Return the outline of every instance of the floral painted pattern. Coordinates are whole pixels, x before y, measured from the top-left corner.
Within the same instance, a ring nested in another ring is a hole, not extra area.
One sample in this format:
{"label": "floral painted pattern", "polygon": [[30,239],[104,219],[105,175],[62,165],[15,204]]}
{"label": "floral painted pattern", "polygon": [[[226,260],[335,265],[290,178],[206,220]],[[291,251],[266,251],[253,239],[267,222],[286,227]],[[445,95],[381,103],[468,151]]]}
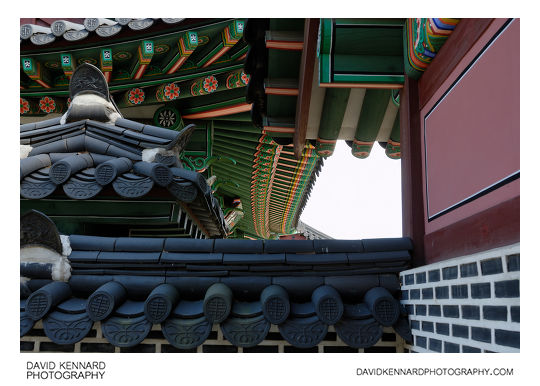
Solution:
{"label": "floral painted pattern", "polygon": [[180,89],[176,83],[170,83],[165,86],[164,91],[166,98],[170,100],[173,100],[179,97],[180,93]]}
{"label": "floral painted pattern", "polygon": [[242,71],[241,76],[242,83],[243,82],[246,86],[249,82],[250,78],[250,76],[246,74]]}
{"label": "floral painted pattern", "polygon": [[209,93],[213,92],[217,89],[218,85],[218,81],[213,75],[206,78],[205,79],[203,83],[203,87],[205,91]]}
{"label": "floral painted pattern", "polygon": [[20,114],[22,115],[26,113],[30,110],[30,106],[28,101],[22,98],[20,98]]}
{"label": "floral painted pattern", "polygon": [[159,44],[154,47],[154,51],[156,55],[157,55],[168,52],[170,48],[168,45],[164,44]]}
{"label": "floral painted pattern", "polygon": [[86,63],[90,64],[95,65],[97,64],[97,60],[93,58],[80,58],[78,61],[78,63],[79,65],[85,63]]}
{"label": "floral painted pattern", "polygon": [[39,104],[40,110],[46,113],[50,113],[56,109],[56,105],[54,99],[51,98],[47,96],[44,96],[39,102]]}
{"label": "floral painted pattern", "polygon": [[130,90],[128,99],[130,103],[136,105],[141,104],[144,100],[145,98],[145,94],[143,90],[139,88],[135,88],[131,90]]}
{"label": "floral painted pattern", "polygon": [[60,68],[60,63],[58,62],[46,62],[45,65],[45,67],[52,69],[56,69]]}
{"label": "floral painted pattern", "polygon": [[121,52],[119,52],[113,55],[113,59],[117,61],[122,61],[130,59],[132,56],[131,52],[123,51]]}

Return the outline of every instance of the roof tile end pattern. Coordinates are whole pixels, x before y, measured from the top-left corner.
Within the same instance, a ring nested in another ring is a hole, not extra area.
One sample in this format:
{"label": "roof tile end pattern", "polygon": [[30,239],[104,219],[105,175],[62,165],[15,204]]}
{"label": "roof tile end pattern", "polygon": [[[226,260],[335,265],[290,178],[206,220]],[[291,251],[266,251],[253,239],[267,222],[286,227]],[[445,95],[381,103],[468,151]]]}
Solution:
{"label": "roof tile end pattern", "polygon": [[[95,321],[101,321],[103,336],[116,347],[134,347],[147,337],[154,324],[160,324],[164,335],[171,345],[179,349],[191,349],[201,345],[208,338],[213,324],[219,324],[225,338],[237,347],[254,347],[266,338],[272,324],[277,325],[282,338],[297,348],[310,348],[320,343],[332,325],[342,341],[354,348],[370,347],[380,340],[383,326],[391,326],[407,340],[411,337],[406,315],[395,298],[400,294],[397,274],[411,257],[405,253],[391,268],[393,273],[385,273],[386,266],[373,273],[373,266],[377,266],[378,254],[364,251],[366,245],[376,245],[378,249],[395,249],[396,245],[408,246],[407,240],[398,241],[393,239],[367,240],[330,240],[332,248],[340,253],[328,252],[312,241],[268,241],[223,243],[219,240],[149,239],[147,243],[135,238],[109,238],[71,235],[73,274],[68,283],[32,280],[24,284],[30,291],[30,297],[21,300],[21,337],[29,332],[36,320],[43,319],[45,334],[56,344],[74,343],[84,338]],[[253,274],[252,267],[270,265],[264,257],[275,255],[320,256],[307,264],[298,261],[302,268],[299,272],[285,260],[271,262],[276,272]],[[355,274],[350,264],[339,257],[348,253],[371,255],[367,273]],[[227,255],[250,257],[246,260],[226,260]],[[140,254],[155,256],[150,259],[138,259]],[[340,275],[340,268],[346,268],[347,276]],[[71,331],[75,322],[82,327]],[[210,270],[222,269],[217,276]],[[70,330],[65,334],[58,333],[62,329]],[[188,265],[195,260],[199,265]]]}
{"label": "roof tile end pattern", "polygon": [[[211,190],[203,176],[198,173],[183,169],[178,156],[194,131],[195,125],[189,125],[179,132],[139,123],[120,118],[113,124],[85,119],[63,124],[61,119],[57,118],[40,122],[20,126],[21,145],[30,145],[32,148],[27,157],[20,160],[20,195],[28,199],[41,199],[51,196],[60,186],[68,198],[80,200],[90,199],[99,195],[103,188],[110,185],[119,196],[129,199],[133,199],[145,196],[158,187],[166,188],[177,200],[187,205],[187,210],[197,213],[197,220],[207,237],[224,237],[228,232],[227,224]],[[144,150],[152,148],[162,149],[176,156],[155,158],[153,162],[144,161],[142,157]]]}
{"label": "roof tile end pattern", "polygon": [[45,45],[53,42],[58,38],[64,37],[67,41],[80,41],[91,35],[95,32],[99,37],[109,37],[115,35],[124,29],[128,28],[135,31],[146,30],[156,23],[156,20],[160,20],[166,24],[176,24],[180,23],[185,19],[179,18],[167,18],[157,19],[145,18],[141,19],[123,18],[110,19],[102,18],[86,18],[82,24],[72,22],[64,20],[55,20],[47,27],[35,24],[24,24],[20,26],[20,37],[22,41],[29,40],[36,45]]}

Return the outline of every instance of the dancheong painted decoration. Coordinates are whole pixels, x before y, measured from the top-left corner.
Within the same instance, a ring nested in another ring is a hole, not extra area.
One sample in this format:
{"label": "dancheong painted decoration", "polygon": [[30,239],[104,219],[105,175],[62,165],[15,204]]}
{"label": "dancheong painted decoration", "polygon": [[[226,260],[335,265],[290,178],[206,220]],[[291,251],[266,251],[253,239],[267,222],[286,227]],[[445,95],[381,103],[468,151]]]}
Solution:
{"label": "dancheong painted decoration", "polygon": [[327,352],[327,341],[333,340],[331,351],[350,352],[395,350],[413,339],[406,308],[401,307],[399,273],[410,268],[413,243],[409,237],[351,240],[335,240],[299,221],[327,157],[333,155],[337,141],[345,141],[356,160],[368,158],[376,146],[383,147],[389,163],[401,159],[404,89],[409,78],[419,79],[458,23],[459,19],[141,18],[29,18],[20,20],[20,73],[21,351],[44,351],[52,345],[59,351],[141,351],[157,335],[160,349],[207,352],[213,344],[252,353],[279,340],[279,350],[290,352]]}
{"label": "dancheong painted decoration", "polygon": [[[404,73],[420,75],[457,23],[457,19],[308,19],[309,29],[303,19],[86,19],[21,19],[21,61],[20,114],[22,123],[65,115],[71,103],[69,84],[75,70],[83,63],[92,64],[100,70],[108,86],[111,101],[126,119],[178,131],[191,124],[197,127],[180,157],[183,167],[204,173],[207,178],[215,176],[213,189],[222,209],[228,212],[233,197],[242,200],[241,214],[229,236],[273,237],[293,231],[325,157],[332,156],[337,140],[345,140],[356,158],[367,158],[376,143],[384,147],[388,158],[400,159],[399,91],[402,86]],[[299,71],[302,57],[308,55],[318,62],[317,71]]]}

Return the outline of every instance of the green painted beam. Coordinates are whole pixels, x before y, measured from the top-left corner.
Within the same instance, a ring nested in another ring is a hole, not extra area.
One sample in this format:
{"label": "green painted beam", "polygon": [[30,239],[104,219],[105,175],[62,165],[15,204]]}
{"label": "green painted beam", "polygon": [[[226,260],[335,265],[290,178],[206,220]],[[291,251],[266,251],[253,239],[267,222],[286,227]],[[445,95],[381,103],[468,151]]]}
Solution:
{"label": "green painted beam", "polygon": [[387,141],[387,145],[385,151],[386,155],[390,158],[397,159],[401,158],[400,133],[400,124],[399,113],[398,113],[394,122],[390,136],[389,140]]}
{"label": "green painted beam", "polygon": [[[203,76],[214,75],[218,73],[236,70],[243,69],[243,63],[236,64],[226,64],[222,67],[209,70],[203,70],[199,71],[195,70],[190,70],[194,72],[186,74],[176,73],[172,75],[161,75],[151,80],[142,79],[137,81],[132,81],[130,80],[114,82],[109,87],[109,91],[126,90],[135,87],[144,87],[157,86],[165,83],[178,82],[195,79]],[[69,96],[69,91],[66,86],[61,88],[44,89],[33,91],[24,89],[19,92],[22,97],[50,95],[58,95]]]}
{"label": "green painted beam", "polygon": [[239,153],[253,159],[253,154],[255,153],[255,149],[250,148],[245,146],[243,147],[239,145],[236,149],[231,146],[230,142],[222,140],[218,138],[214,137],[213,148],[221,152],[226,153],[234,158],[234,153]]}
{"label": "green painted beam", "polygon": [[238,164],[239,163],[242,164],[247,164],[245,165],[252,163],[254,157],[243,154],[236,152],[233,150],[225,149],[221,147],[214,144],[214,155],[217,156],[225,156],[230,157],[236,160]]}
{"label": "green painted beam", "polygon": [[20,204],[21,212],[34,208],[47,214],[58,216],[105,216],[128,217],[171,217],[171,207],[177,203],[173,201],[127,200],[110,199],[112,200],[85,200],[81,201],[75,200],[55,199],[29,200],[21,199]]}
{"label": "green painted beam", "polygon": [[321,156],[328,156],[332,154],[334,150],[336,141],[340,132],[350,92],[350,89],[338,88],[329,88],[326,91],[322,112],[316,147],[316,152]]}
{"label": "green painted beam", "polygon": [[237,141],[231,141],[230,138],[219,135],[220,133],[214,132],[214,142],[221,145],[223,147],[229,149],[234,150],[238,147],[240,152],[244,152],[252,156],[256,151],[256,146],[252,146],[252,142],[245,143]]}
{"label": "green painted beam", "polygon": [[260,137],[260,134],[252,133],[240,132],[236,131],[236,132],[224,130],[220,130],[219,132],[217,131],[213,132],[215,137],[228,138],[235,139],[233,140],[246,141],[253,142],[254,144],[258,144],[258,141]]}
{"label": "green painted beam", "polygon": [[366,158],[369,154],[379,131],[391,96],[391,91],[386,89],[367,89],[365,95],[352,146],[352,153],[355,157],[362,158]]}
{"label": "green painted beam", "polygon": [[260,138],[261,134],[261,130],[253,125],[251,122],[247,123],[235,121],[221,121],[224,117],[219,117],[219,120],[214,120],[214,126],[216,130],[235,131],[249,133],[257,134]]}

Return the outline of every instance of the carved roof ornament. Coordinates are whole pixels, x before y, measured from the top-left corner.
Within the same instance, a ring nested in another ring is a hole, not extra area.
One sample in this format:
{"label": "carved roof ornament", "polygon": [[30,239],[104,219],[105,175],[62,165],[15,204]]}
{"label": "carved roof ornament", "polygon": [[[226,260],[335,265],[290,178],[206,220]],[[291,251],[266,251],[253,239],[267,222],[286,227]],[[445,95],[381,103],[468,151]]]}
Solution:
{"label": "carved roof ornament", "polygon": [[62,252],[62,245],[58,231],[54,223],[47,216],[40,212],[35,210],[30,210],[21,216],[20,221],[20,247],[31,246],[42,246],[58,252],[60,255]]}
{"label": "carved roof ornament", "polygon": [[105,99],[110,100],[109,95],[109,91],[107,82],[102,72],[96,67],[88,63],[84,63],[75,69],[75,70],[71,78],[69,86],[70,96],[72,99],[81,92],[88,92],[97,93]]}
{"label": "carved roof ornament", "polygon": [[113,123],[122,116],[118,108],[110,96],[107,82],[102,72],[96,67],[88,63],[84,63],[75,69],[70,81],[69,87],[70,95],[72,102],[69,107],[63,118],[62,123],[74,122],[83,119],[91,119],[102,122]]}

